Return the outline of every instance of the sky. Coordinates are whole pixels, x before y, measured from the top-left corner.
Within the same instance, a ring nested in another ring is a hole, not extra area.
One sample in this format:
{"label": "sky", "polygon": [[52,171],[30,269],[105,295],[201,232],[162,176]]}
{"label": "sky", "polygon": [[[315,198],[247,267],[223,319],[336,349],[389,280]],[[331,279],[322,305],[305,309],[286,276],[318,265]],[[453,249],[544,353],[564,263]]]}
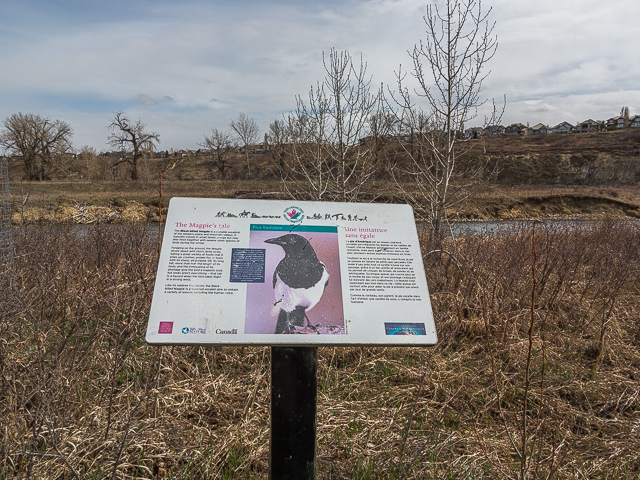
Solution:
{"label": "sky", "polygon": [[[412,70],[408,51],[426,37],[423,16],[428,3],[415,0],[236,0],[232,1],[210,0],[1,0],[0,5],[0,122],[17,111],[69,122],[74,132],[73,147],[92,146],[98,151],[107,150],[108,125],[116,112],[122,111],[160,135],[160,150],[198,148],[212,128],[228,130],[230,121],[243,112],[257,122],[263,135],[270,123],[295,108],[295,95],[308,96],[309,88],[324,78],[322,56],[333,48],[347,51],[358,61],[361,55],[374,84],[394,85],[397,70]],[[523,0],[483,0],[483,10],[492,9],[489,18],[494,22],[499,48],[485,69],[488,74],[479,95],[490,100],[467,125],[480,124],[493,97],[499,102],[507,96],[502,123],[557,124],[563,121],[603,120],[618,115],[623,106],[629,106],[632,115],[640,114],[640,52],[638,48],[640,0]]]}

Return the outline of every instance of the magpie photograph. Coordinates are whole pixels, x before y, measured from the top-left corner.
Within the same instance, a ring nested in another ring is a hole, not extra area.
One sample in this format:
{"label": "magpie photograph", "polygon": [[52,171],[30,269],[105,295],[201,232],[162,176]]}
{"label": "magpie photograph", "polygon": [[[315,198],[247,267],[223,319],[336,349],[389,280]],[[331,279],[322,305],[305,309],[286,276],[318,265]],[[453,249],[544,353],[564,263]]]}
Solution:
{"label": "magpie photograph", "polygon": [[275,334],[291,333],[293,327],[303,327],[306,319],[307,326],[311,325],[306,312],[314,307],[320,300],[329,282],[329,275],[325,264],[318,260],[316,253],[308,240],[297,234],[290,233],[279,237],[265,240],[265,242],[281,246],[285,252],[285,256],[278,264],[274,271],[272,284],[275,292],[275,306],[279,307],[279,311]]}
{"label": "magpie photograph", "polygon": [[245,323],[245,333],[298,334],[344,334],[344,324],[337,233],[318,232],[288,233],[277,231],[259,231],[251,233],[250,248],[266,248],[265,284],[252,284],[248,286]]}

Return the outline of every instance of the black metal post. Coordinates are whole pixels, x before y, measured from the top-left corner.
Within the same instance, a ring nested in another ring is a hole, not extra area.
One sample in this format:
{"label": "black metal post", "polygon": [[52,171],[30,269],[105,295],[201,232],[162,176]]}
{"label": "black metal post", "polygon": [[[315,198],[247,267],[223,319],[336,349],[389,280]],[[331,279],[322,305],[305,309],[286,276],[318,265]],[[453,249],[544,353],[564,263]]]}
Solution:
{"label": "black metal post", "polygon": [[269,478],[273,480],[316,480],[316,458],[317,352],[317,347],[271,347],[271,426]]}

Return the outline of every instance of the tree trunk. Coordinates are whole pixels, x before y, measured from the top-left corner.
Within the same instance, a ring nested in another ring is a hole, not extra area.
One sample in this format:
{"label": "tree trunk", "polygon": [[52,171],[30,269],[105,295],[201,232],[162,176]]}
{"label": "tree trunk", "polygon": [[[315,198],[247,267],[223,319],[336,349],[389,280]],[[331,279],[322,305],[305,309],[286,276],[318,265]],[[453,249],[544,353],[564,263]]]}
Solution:
{"label": "tree trunk", "polygon": [[138,174],[138,159],[134,154],[134,156],[131,163],[131,169],[130,176],[132,181],[136,181],[139,179]]}

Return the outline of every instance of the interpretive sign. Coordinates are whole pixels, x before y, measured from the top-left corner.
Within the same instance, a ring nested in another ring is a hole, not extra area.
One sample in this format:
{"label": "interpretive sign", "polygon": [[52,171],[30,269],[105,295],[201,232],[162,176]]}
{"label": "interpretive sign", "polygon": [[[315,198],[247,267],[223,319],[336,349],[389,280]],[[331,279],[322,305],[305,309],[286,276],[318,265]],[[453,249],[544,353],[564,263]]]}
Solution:
{"label": "interpretive sign", "polygon": [[146,338],[150,344],[290,345],[434,345],[437,339],[412,207],[406,205],[183,198],[174,198],[170,201]]}

